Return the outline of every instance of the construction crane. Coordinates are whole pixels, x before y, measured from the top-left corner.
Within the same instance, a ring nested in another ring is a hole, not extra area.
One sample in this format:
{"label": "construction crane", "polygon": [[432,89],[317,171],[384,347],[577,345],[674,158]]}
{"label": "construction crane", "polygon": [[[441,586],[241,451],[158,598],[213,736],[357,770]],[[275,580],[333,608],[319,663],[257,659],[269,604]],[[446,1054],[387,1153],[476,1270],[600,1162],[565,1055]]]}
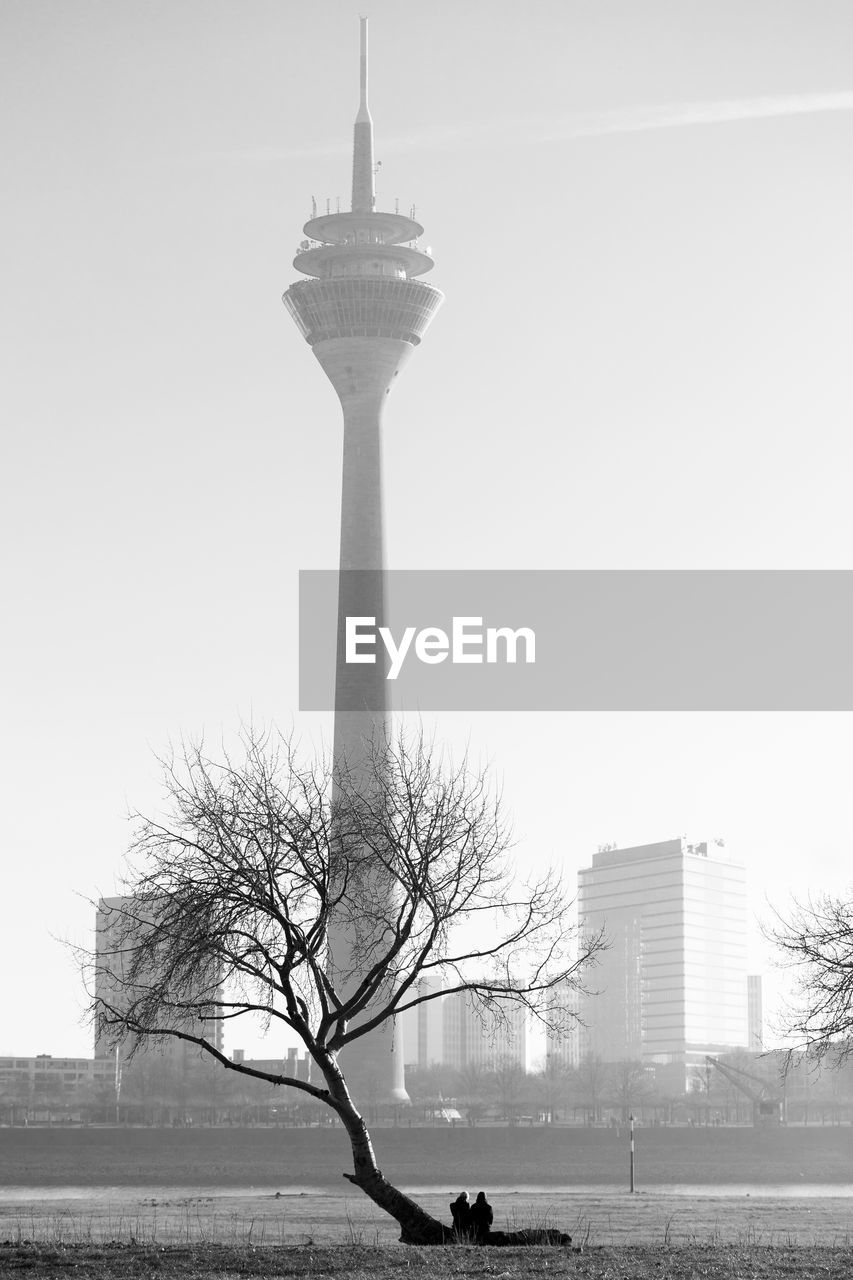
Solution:
{"label": "construction crane", "polygon": [[714,1067],[752,1103],[753,1124],[779,1124],[784,1122],[784,1099],[779,1093],[774,1091],[767,1082],[761,1078],[741,1069],[722,1062],[706,1054],[706,1071],[708,1075],[708,1091],[710,1095],[710,1067]]}

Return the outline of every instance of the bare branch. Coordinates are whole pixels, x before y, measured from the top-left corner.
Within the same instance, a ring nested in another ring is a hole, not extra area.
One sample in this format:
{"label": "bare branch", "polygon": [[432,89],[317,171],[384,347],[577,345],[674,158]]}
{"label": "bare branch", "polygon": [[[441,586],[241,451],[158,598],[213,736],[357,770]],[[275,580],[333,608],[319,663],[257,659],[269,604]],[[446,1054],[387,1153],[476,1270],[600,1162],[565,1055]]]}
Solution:
{"label": "bare branch", "polygon": [[828,1056],[840,1062],[853,1053],[853,903],[848,899],[822,894],[801,902],[795,902],[789,917],[776,912],[776,924],[765,933],[779,950],[781,966],[793,972],[795,982],[794,994],[784,1013],[782,1030],[792,1042],[792,1058],[806,1053],[818,1058]]}

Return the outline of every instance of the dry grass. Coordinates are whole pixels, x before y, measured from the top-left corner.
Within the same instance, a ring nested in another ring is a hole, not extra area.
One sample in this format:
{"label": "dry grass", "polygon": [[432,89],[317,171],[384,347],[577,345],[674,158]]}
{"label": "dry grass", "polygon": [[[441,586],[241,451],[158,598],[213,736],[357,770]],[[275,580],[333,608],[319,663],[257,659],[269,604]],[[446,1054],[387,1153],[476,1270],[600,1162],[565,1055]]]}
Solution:
{"label": "dry grass", "polygon": [[[38,1206],[0,1221],[0,1278],[31,1276],[40,1280],[138,1280],[142,1277],[189,1280],[231,1280],[240,1277],[293,1277],[299,1280],[392,1280],[439,1280],[456,1277],[512,1280],[533,1275],[591,1280],[842,1280],[853,1276],[853,1235],[845,1225],[851,1202],[811,1202],[823,1215],[810,1236],[796,1227],[803,1206],[777,1202],[765,1205],[765,1218],[748,1217],[743,1202],[731,1199],[692,1201],[616,1196],[585,1199],[572,1216],[540,1198],[525,1210],[520,1201],[498,1225],[514,1228],[561,1225],[574,1233],[572,1248],[412,1248],[393,1243],[397,1226],[362,1199],[312,1197],[292,1215],[284,1197],[268,1212],[217,1212],[215,1199],[147,1206],[147,1212],[36,1212]],[[336,1202],[334,1243],[320,1242],[301,1229],[317,1218],[319,1202]]]}
{"label": "dry grass", "polygon": [[[357,1244],[375,1246],[395,1244],[399,1233],[394,1222],[360,1193],[273,1195],[267,1192],[188,1195],[164,1189],[154,1195],[111,1188],[111,1200],[93,1195],[84,1198],[18,1201],[0,1200],[0,1240],[35,1240],[57,1245],[97,1245],[113,1242],[159,1245],[217,1244],[229,1247]],[[633,1196],[621,1192],[514,1194],[497,1190],[492,1194],[496,1229],[514,1230],[524,1227],[554,1227],[571,1233],[576,1244],[600,1246],[644,1245],[691,1246],[698,1242],[714,1245],[787,1246],[843,1246],[853,1241],[853,1198],[826,1196],[800,1199],[748,1196],[678,1196],[648,1191]],[[449,1222],[450,1192],[417,1194],[418,1201],[433,1215]]]}
{"label": "dry grass", "polygon": [[657,1246],[587,1248],[581,1251],[561,1249],[492,1249],[472,1247],[425,1249],[398,1246],[272,1247],[221,1245],[161,1246],[137,1244],[90,1245],[30,1244],[0,1244],[0,1273],[4,1278],[25,1275],[51,1280],[73,1276],[80,1280],[137,1280],[141,1277],[224,1280],[241,1277],[294,1277],[303,1280],[362,1280],[405,1275],[406,1280],[442,1280],[446,1277],[488,1277],[492,1280],[512,1280],[533,1275],[553,1277],[570,1276],[579,1280],[703,1280],[843,1280],[851,1275],[853,1260],[847,1248],[771,1246],[745,1243],[723,1246],[708,1242],[679,1247]]}

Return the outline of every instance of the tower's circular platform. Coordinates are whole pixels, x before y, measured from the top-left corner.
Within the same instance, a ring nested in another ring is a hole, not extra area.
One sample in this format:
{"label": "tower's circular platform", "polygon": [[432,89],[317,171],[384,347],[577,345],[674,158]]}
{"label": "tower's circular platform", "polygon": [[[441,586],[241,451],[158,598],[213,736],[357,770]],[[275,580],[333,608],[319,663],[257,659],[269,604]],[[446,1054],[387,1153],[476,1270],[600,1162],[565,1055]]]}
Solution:
{"label": "tower's circular platform", "polygon": [[310,346],[331,338],[353,337],[392,337],[417,346],[443,299],[441,291],[421,281],[380,277],[365,277],[299,281],[293,284],[282,299]]}

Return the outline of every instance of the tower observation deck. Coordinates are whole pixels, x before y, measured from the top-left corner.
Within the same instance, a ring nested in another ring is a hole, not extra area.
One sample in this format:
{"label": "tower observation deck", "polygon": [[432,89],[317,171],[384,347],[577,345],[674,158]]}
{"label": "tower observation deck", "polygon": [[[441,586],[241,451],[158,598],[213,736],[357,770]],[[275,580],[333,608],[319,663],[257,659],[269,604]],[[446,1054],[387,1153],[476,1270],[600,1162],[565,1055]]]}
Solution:
{"label": "tower observation deck", "polygon": [[[418,278],[433,268],[433,260],[415,245],[424,228],[412,218],[376,209],[372,121],[368,105],[367,19],[361,19],[360,100],[354,130],[351,210],[312,217],[304,226],[305,237],[292,265],[307,278],[290,285],[282,300],[338,394],[343,412],[343,456],[333,768],[356,778],[369,748],[389,738],[387,681],[383,664],[346,664],[344,639],[346,617],[374,617],[378,627],[385,622],[381,428],[385,401],[403,365],[420,342],[444,295]],[[408,1101],[403,1082],[401,1034],[386,1025],[347,1048],[348,1074],[367,1082],[376,1101]],[[334,968],[340,973],[354,942],[331,930],[330,939]]]}
{"label": "tower observation deck", "polygon": [[361,19],[360,104],[354,128],[352,210],[311,218],[303,228],[306,238],[292,265],[311,279],[291,285],[283,300],[307,342],[314,348],[325,342],[348,338],[393,339],[417,347],[443,296],[439,290],[415,279],[433,268],[433,259],[412,245],[423,233],[423,227],[412,218],[375,209],[373,127],[368,105],[367,19]]}

